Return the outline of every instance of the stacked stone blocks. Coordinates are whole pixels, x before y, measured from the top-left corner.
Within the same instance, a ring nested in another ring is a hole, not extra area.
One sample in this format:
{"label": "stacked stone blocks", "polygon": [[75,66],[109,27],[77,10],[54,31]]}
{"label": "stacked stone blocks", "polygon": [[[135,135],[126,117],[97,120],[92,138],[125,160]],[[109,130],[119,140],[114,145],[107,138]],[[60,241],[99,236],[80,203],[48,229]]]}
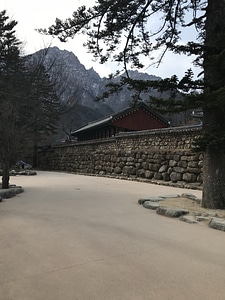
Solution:
{"label": "stacked stone blocks", "polygon": [[82,174],[89,174],[103,176],[151,181],[159,181],[176,183],[180,182],[187,183],[194,183],[200,186],[202,183],[202,177],[203,155],[200,153],[195,153],[192,148],[194,139],[201,133],[201,128],[187,128],[180,128],[153,130],[149,131],[128,133],[122,133],[115,137],[109,139],[97,140],[57,146],[48,151],[43,151],[39,152],[39,168],[49,170],[58,170],[72,172]]}

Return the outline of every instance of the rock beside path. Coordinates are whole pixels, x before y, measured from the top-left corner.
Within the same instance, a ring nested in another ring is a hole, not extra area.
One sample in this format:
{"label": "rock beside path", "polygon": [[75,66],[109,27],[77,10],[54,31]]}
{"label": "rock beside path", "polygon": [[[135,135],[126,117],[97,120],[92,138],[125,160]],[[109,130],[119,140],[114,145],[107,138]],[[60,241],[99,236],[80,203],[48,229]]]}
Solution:
{"label": "rock beside path", "polygon": [[152,201],[146,201],[143,203],[143,207],[149,209],[156,210],[159,206],[160,205],[156,202]]}
{"label": "rock beside path", "polygon": [[200,208],[201,199],[199,199],[194,195],[187,193],[180,195],[170,195],[154,197],[148,197],[139,199],[137,202],[145,208],[153,210],[159,215],[161,215],[173,218],[178,218],[182,221],[191,224],[198,224],[203,223],[211,228],[223,231],[225,231],[225,211],[221,210],[207,210],[201,207]]}
{"label": "rock beside path", "polygon": [[16,172],[18,171],[12,170],[11,170],[9,174],[11,175],[9,176],[16,176],[20,175],[18,176],[22,175],[29,176],[37,175],[37,172],[32,170],[23,170]]}
{"label": "rock beside path", "polygon": [[21,193],[24,192],[23,188],[21,187],[12,187],[14,188],[5,189],[1,189],[0,192],[0,198],[2,199],[6,199],[16,196],[16,195]]}
{"label": "rock beside path", "polygon": [[187,210],[175,207],[171,207],[159,206],[156,211],[157,214],[167,216],[173,218],[177,218],[184,215],[189,213],[189,211]]}
{"label": "rock beside path", "polygon": [[219,218],[212,218],[209,224],[209,227],[215,229],[223,231],[225,231],[225,219]]}
{"label": "rock beside path", "polygon": [[148,201],[152,202],[156,202],[158,203],[160,201],[165,200],[165,198],[158,196],[160,197],[153,197],[141,198],[138,200],[138,204],[142,205],[146,202],[150,202]]}
{"label": "rock beside path", "polygon": [[180,220],[190,224],[194,224],[198,223],[195,217],[190,215],[181,215],[183,216],[179,217]]}

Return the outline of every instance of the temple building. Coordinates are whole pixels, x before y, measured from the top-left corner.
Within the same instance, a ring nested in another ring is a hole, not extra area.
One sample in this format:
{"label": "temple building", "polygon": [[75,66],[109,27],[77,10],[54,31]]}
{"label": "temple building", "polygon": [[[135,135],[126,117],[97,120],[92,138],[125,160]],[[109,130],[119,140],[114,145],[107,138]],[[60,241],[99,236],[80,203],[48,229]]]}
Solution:
{"label": "temple building", "polygon": [[121,111],[111,115],[95,121],[91,122],[80,128],[74,131],[72,134],[73,137],[77,138],[77,141],[82,141],[108,138],[116,135],[121,132],[126,132],[147,130],[163,128],[169,127],[169,122],[163,117],[158,113],[154,111],[148,106],[142,102],[136,106],[127,108]]}

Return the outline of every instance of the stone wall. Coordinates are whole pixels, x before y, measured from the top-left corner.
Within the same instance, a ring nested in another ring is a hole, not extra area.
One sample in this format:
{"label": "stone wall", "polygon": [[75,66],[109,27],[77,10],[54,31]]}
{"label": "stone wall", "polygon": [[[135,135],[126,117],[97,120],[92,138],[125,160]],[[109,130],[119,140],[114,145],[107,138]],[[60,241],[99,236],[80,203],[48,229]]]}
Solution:
{"label": "stone wall", "polygon": [[81,142],[56,146],[48,150],[39,152],[38,157],[38,168],[45,170],[52,170],[65,171],[83,174],[87,174],[146,181],[158,182],[170,185],[179,185],[183,187],[200,187],[202,183],[202,163],[203,155],[192,152],[192,147],[193,139],[201,133],[201,128],[195,126],[191,127],[183,127],[127,133],[122,133],[109,139]]}

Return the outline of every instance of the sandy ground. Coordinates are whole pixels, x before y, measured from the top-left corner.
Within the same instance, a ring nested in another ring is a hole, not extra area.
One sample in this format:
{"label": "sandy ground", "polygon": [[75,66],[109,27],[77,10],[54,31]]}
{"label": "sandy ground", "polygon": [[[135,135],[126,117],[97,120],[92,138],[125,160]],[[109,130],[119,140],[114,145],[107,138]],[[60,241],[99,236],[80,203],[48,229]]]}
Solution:
{"label": "sandy ground", "polygon": [[199,204],[195,201],[183,197],[179,197],[177,198],[168,198],[165,200],[159,202],[160,206],[167,206],[165,207],[171,206],[181,208],[188,210],[189,210],[190,213],[200,213],[205,215],[216,216],[220,217],[221,218],[225,218],[225,210],[220,210],[206,209],[204,208]]}

